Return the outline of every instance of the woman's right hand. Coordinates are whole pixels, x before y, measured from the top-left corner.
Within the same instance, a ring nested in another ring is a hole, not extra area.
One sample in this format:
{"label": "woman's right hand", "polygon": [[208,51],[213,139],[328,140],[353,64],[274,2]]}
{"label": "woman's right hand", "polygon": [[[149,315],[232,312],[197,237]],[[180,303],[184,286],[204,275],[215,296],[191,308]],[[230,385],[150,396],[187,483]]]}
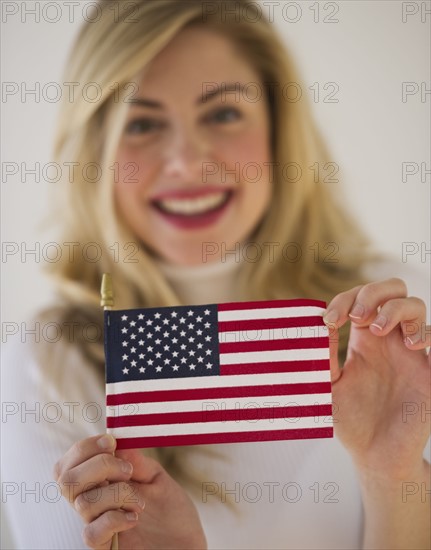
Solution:
{"label": "woman's right hand", "polygon": [[176,481],[172,479],[157,461],[145,456],[138,449],[122,450],[113,455],[117,443],[112,436],[105,434],[83,439],[74,444],[56,464],[54,468],[54,476],[61,489],[63,495],[71,504],[86,524],[83,533],[83,540],[90,548],[100,550],[110,550],[113,535],[119,532],[118,539],[119,549],[206,549],[206,540],[197,511],[190,498]]}

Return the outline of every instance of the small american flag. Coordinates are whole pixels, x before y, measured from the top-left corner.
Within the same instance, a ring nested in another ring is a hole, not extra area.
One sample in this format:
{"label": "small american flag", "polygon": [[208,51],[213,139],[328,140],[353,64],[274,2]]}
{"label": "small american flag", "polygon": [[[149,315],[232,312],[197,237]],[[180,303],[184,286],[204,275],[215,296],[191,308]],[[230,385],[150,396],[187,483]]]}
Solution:
{"label": "small american flag", "polygon": [[281,300],[105,311],[105,329],[107,429],[116,438],[118,449],[203,444],[333,437],[328,331],[322,319],[325,303],[316,299]]}

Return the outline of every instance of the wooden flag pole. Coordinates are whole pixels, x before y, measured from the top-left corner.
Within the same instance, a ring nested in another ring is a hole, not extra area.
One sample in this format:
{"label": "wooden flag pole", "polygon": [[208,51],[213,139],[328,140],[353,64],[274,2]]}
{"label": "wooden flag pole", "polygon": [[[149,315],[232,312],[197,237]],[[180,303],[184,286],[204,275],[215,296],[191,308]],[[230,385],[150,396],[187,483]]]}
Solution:
{"label": "wooden flag pole", "polygon": [[[101,288],[100,292],[101,294],[101,300],[100,304],[105,309],[103,311],[112,310],[114,303],[114,295],[113,291],[112,278],[109,273],[104,273],[102,277]],[[111,544],[111,550],[118,550],[118,533],[114,533]],[[113,454],[115,455],[115,451]]]}

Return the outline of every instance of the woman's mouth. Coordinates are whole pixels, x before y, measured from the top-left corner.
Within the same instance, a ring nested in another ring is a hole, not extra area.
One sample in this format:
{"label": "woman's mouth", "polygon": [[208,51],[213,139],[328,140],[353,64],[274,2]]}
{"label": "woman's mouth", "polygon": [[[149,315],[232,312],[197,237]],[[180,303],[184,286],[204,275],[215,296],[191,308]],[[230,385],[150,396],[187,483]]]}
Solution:
{"label": "woman's mouth", "polygon": [[224,190],[210,191],[206,190],[192,193],[188,192],[175,192],[151,201],[152,205],[163,218],[178,227],[187,228],[193,228],[202,227],[216,222],[226,209],[232,200],[233,190]]}

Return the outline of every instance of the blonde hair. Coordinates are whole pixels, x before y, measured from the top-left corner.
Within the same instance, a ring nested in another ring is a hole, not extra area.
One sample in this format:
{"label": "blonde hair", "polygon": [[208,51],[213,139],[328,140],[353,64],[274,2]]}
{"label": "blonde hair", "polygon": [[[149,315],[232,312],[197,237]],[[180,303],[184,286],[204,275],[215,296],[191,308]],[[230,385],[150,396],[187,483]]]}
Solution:
{"label": "blonde hair", "polygon": [[[62,208],[55,207],[62,215],[63,243],[76,243],[74,262],[65,255],[61,262],[49,264],[49,268],[63,302],[60,314],[63,320],[71,317],[102,323],[99,291],[102,272],[109,272],[113,275],[116,308],[150,307],[181,304],[180,300],[153,262],[150,251],[140,242],[136,255],[137,263],[116,261],[108,248],[117,242],[119,250],[138,239],[116,214],[113,193],[113,165],[128,105],[126,99],[138,74],[185,26],[198,25],[220,32],[238,47],[265,82],[272,128],[271,141],[274,166],[272,199],[269,208],[249,239],[269,252],[264,243],[279,243],[271,248],[271,258],[264,253],[256,262],[242,261],[240,275],[241,300],[307,297],[329,300],[337,293],[362,283],[361,268],[367,259],[366,240],[347,214],[337,205],[329,187],[335,185],[324,181],[323,167],[332,161],[311,115],[311,110],[305,95],[298,101],[287,101],[283,94],[287,84],[294,83],[304,90],[298,70],[282,42],[255,2],[248,0],[210,2],[220,8],[210,13],[205,8],[206,0],[140,0],[122,5],[119,1],[100,0],[97,21],[85,23],[78,35],[67,64],[64,81],[79,83],[75,93],[76,102],[62,102],[53,155],[57,162],[79,162],[76,179],[59,186],[65,202]],[[82,339],[77,342],[95,367],[103,371],[103,341],[90,344]],[[159,458],[174,470],[179,471],[181,448],[159,451]],[[98,242],[103,253],[98,262],[86,262],[82,249],[90,242]],[[101,90],[100,100],[94,102],[86,100],[80,91],[88,82],[96,82]],[[98,164],[102,175],[97,183],[86,181],[79,167]],[[284,181],[283,168],[293,162],[302,175],[298,182]],[[301,254],[297,261],[286,261],[282,245],[292,242]],[[222,7],[237,9],[240,18],[222,16]],[[342,354],[346,347],[346,332],[341,335],[340,349]],[[319,177],[309,167],[317,164],[321,169]],[[336,258],[331,257],[331,251],[337,251]]]}

